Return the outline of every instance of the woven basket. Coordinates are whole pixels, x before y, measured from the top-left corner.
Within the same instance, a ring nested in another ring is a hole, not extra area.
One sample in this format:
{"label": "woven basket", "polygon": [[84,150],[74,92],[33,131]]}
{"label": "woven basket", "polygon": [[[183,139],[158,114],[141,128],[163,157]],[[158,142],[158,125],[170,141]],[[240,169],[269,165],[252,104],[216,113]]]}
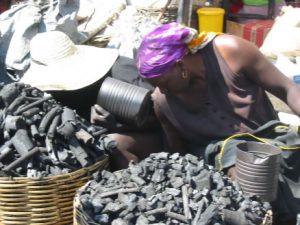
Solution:
{"label": "woven basket", "polygon": [[71,173],[37,179],[22,177],[11,178],[7,177],[0,177],[0,224],[7,225],[59,225],[66,224],[71,225],[73,222],[73,205],[74,197],[78,188],[82,187],[91,177],[92,173],[98,170],[106,168],[108,165],[108,158],[106,155],[103,159],[88,167],[80,169]]}
{"label": "woven basket", "polygon": [[83,211],[81,206],[79,197],[80,197],[81,192],[85,190],[88,185],[89,185],[90,181],[89,181],[79,189],[74,198],[74,202],[73,215],[74,219],[73,220],[73,225],[91,225],[89,224],[99,225],[96,223]]}

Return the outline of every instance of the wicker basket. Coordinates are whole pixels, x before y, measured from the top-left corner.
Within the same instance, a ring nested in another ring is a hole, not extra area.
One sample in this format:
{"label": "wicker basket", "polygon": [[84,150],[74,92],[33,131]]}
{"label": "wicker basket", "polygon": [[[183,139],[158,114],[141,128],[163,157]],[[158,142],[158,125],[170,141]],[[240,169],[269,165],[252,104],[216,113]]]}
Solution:
{"label": "wicker basket", "polygon": [[79,197],[80,197],[81,192],[85,190],[88,185],[89,185],[90,181],[88,182],[82,186],[76,194],[74,198],[74,202],[73,215],[74,219],[73,220],[73,225],[91,225],[89,224],[99,225],[93,221],[86,213],[82,211],[82,207],[81,206]]}
{"label": "wicker basket", "polygon": [[66,174],[42,178],[41,180],[24,177],[18,177],[14,178],[2,177],[0,179],[0,224],[7,225],[52,225],[72,224],[73,220],[73,202],[77,189],[83,186],[91,178],[91,174],[99,169],[103,169],[108,166],[108,158],[106,155],[103,159],[88,167]]}

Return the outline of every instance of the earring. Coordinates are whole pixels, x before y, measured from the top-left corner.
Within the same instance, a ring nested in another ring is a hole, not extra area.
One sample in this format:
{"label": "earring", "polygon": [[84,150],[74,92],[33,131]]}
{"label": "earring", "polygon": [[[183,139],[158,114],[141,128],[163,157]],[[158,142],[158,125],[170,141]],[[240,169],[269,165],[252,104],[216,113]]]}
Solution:
{"label": "earring", "polygon": [[183,79],[187,79],[188,77],[188,75],[186,71],[182,71],[182,77]]}

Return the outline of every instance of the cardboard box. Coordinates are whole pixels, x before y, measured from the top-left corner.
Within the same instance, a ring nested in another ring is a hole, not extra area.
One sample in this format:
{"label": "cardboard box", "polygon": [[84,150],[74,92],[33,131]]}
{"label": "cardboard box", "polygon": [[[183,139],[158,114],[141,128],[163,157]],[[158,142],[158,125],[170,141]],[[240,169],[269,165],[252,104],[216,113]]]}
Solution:
{"label": "cardboard box", "polygon": [[232,34],[243,38],[252,42],[258,47],[262,45],[265,38],[268,33],[272,27],[274,23],[274,20],[260,20],[253,22],[244,23],[240,23],[228,20],[226,22],[226,33]]}

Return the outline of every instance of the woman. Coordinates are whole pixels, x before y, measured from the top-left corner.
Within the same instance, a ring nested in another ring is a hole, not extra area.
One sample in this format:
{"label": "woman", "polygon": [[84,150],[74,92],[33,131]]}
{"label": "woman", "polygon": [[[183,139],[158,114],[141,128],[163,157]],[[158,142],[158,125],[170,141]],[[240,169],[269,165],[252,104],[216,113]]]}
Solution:
{"label": "woman", "polygon": [[[234,134],[253,131],[269,121],[278,119],[275,111],[265,92],[268,91],[282,100],[298,115],[300,115],[300,88],[283,74],[263,56],[255,45],[241,38],[226,34],[203,33],[198,35],[196,31],[176,23],[170,23],[158,27],[144,37],[137,55],[137,64],[140,75],[153,85],[157,87],[152,95],[154,103],[155,112],[162,125],[169,149],[174,152],[190,153],[201,156],[205,155],[205,149],[209,143],[218,140],[223,140]],[[300,157],[294,157],[295,168],[299,168],[300,162]],[[228,175],[234,175],[234,166],[228,171]]]}
{"label": "woman", "polygon": [[155,111],[164,129],[171,151],[191,152],[198,155],[203,155],[202,149],[213,140],[225,138],[239,132],[251,131],[271,120],[278,119],[277,115],[264,90],[268,91],[287,103],[296,114],[300,115],[300,90],[298,86],[284,75],[271,63],[265,58],[253,44],[236,36],[225,34],[216,34],[210,33],[197,35],[196,31],[176,23],[170,23],[157,28],[145,37],[140,47],[137,58],[137,64],[141,76],[156,87],[153,96]]}

